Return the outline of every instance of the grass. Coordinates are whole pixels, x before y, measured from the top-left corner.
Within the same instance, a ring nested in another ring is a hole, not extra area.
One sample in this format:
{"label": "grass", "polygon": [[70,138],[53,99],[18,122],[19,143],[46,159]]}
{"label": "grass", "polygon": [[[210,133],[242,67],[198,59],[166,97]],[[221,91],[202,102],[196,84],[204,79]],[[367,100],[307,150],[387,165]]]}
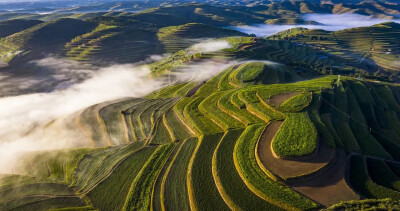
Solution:
{"label": "grass", "polygon": [[353,201],[349,201],[341,202],[337,204],[331,206],[326,210],[343,210],[343,209],[351,211],[364,210],[395,210],[400,209],[400,206],[399,201],[388,198],[384,199],[368,199]]}
{"label": "grass", "polygon": [[379,96],[387,105],[389,109],[393,111],[400,112],[400,107],[396,100],[394,95],[393,94],[391,89],[387,86],[376,86],[378,87],[374,87],[374,88]]}
{"label": "grass", "polygon": [[147,138],[151,135],[154,130],[155,122],[159,120],[158,118],[161,116],[162,112],[167,110],[172,106],[171,101],[171,99],[161,101],[160,99],[157,103],[151,105],[144,110],[143,111],[143,112],[138,115],[138,119],[141,123],[141,129]]}
{"label": "grass", "polygon": [[201,98],[198,97],[193,99],[185,106],[184,110],[184,114],[190,121],[190,122],[196,129],[201,134],[219,133],[222,132],[222,129],[203,114],[199,111],[199,104],[205,99]]}
{"label": "grass", "polygon": [[188,163],[196,147],[197,143],[197,138],[191,138],[182,143],[182,147],[178,153],[168,172],[164,176],[163,183],[161,189],[163,190],[161,194],[161,200],[165,209],[170,210],[168,209],[186,210],[190,209],[189,201],[188,197],[187,178]]}
{"label": "grass", "polygon": [[317,131],[308,114],[308,112],[302,112],[300,113],[291,113],[287,114],[287,118],[284,122],[279,130],[273,139],[272,146],[274,151],[277,155],[281,157],[302,156],[311,154],[315,151],[317,146],[318,136]]}
{"label": "grass", "polygon": [[74,181],[75,171],[78,165],[85,155],[97,151],[93,149],[78,149],[76,150],[60,150],[49,152],[40,152],[28,154],[21,158],[22,162],[19,163],[18,169],[26,174],[42,179],[47,179],[53,181],[62,182],[66,184],[70,184]]}
{"label": "grass", "polygon": [[199,134],[199,132],[191,123],[185,116],[185,108],[189,102],[193,100],[192,98],[183,98],[178,101],[178,102],[174,107],[174,111],[177,116],[176,116],[180,121],[180,122],[186,126],[186,127],[192,134],[197,135]]}
{"label": "grass", "polygon": [[165,188],[164,184],[167,176],[173,164],[177,158],[179,153],[183,146],[186,140],[182,140],[184,141],[178,141],[172,144],[173,146],[174,144],[173,149],[162,167],[161,171],[158,174],[156,180],[153,184],[151,198],[151,202],[150,209],[155,210],[161,210],[165,208],[164,199],[164,195]]}
{"label": "grass", "polygon": [[145,97],[149,99],[166,98],[170,98],[175,96],[178,91],[179,91],[187,85],[190,83],[177,83],[179,84],[175,84],[167,86],[156,91],[155,91]]}
{"label": "grass", "polygon": [[365,117],[367,123],[369,127],[378,129],[379,127],[379,123],[377,122],[376,115],[374,111],[374,105],[375,103],[370,90],[361,82],[353,82],[355,83],[350,83],[350,85],[351,89],[356,97],[361,109],[364,114],[369,114]]}
{"label": "grass", "polygon": [[[321,119],[333,137],[336,145],[338,147],[343,148],[343,143],[333,125],[331,119],[332,108],[331,103],[332,103],[333,95],[332,93],[324,92],[322,92],[320,97],[318,97],[318,100],[322,102],[319,108],[319,111]],[[315,124],[318,125],[317,121],[314,121]],[[315,96],[313,100],[314,102],[315,100]]]}
{"label": "grass", "polygon": [[6,190],[11,188],[17,185],[21,185],[33,183],[37,183],[44,180],[36,177],[24,175],[1,175],[0,178],[0,191]]}
{"label": "grass", "polygon": [[94,30],[90,32],[76,37],[69,42],[65,44],[65,50],[68,51],[64,54],[71,59],[81,61],[85,61],[90,60],[90,57],[97,51],[101,50],[101,42],[106,39],[110,38],[118,34],[114,29],[118,27],[114,25],[107,25],[100,23]]}
{"label": "grass", "polygon": [[360,148],[356,139],[349,125],[348,108],[348,104],[347,95],[342,87],[338,89],[336,89],[334,96],[334,101],[333,105],[335,106],[332,110],[332,123],[338,135],[342,141],[344,147],[346,151],[351,152],[359,152]]}
{"label": "grass", "polygon": [[12,199],[20,198],[33,195],[47,195],[70,196],[74,196],[75,194],[74,190],[64,184],[52,183],[35,183],[31,184],[27,184],[20,186],[14,187],[6,190],[2,190],[0,193],[0,203],[3,203],[8,201]]}
{"label": "grass", "polygon": [[393,190],[400,191],[400,183],[399,179],[390,169],[387,165],[385,161],[377,159],[369,158],[366,159],[367,163],[368,171],[371,178],[374,182],[385,187]]}
{"label": "grass", "polygon": [[212,173],[212,167],[211,165],[213,153],[218,144],[219,140],[222,138],[223,134],[219,133],[220,134],[206,135],[200,138],[195,152],[192,156],[192,162],[189,166],[188,173],[188,183],[189,193],[191,208],[194,207],[200,210],[229,210],[229,207],[225,203],[218,191],[215,185]]}
{"label": "grass", "polygon": [[313,97],[312,93],[302,93],[300,94],[295,96],[289,99],[280,105],[278,109],[279,110],[283,112],[288,112],[292,113],[299,112],[303,110],[310,105],[311,102]]}
{"label": "grass", "polygon": [[237,85],[242,85],[242,82],[247,83],[251,82],[256,83],[258,78],[259,79],[260,79],[260,75],[262,75],[265,67],[265,64],[261,62],[253,62],[249,63],[246,63],[241,65],[229,76],[229,80],[233,83]]}
{"label": "grass", "polygon": [[[234,97],[235,93],[235,92],[230,91],[220,98],[218,102],[217,101],[217,106],[223,111],[238,120],[243,124],[247,126],[248,125],[256,123],[262,123],[263,121],[259,118],[255,116],[250,113],[244,108],[240,108],[240,106],[235,106],[232,102],[232,98]],[[239,101],[238,97],[237,100]]]}
{"label": "grass", "polygon": [[136,142],[132,144],[128,145],[122,145],[118,147],[109,147],[104,150],[100,150],[97,152],[84,157],[81,161],[76,169],[74,177],[75,181],[71,184],[77,188],[79,193],[85,193],[98,185],[109,173],[113,172],[114,168],[126,159],[133,153],[138,152],[144,145],[144,141],[140,142]]}
{"label": "grass", "polygon": [[262,99],[258,98],[258,94],[255,92],[251,90],[252,91],[244,91],[242,90],[238,92],[238,96],[240,100],[242,100],[245,104],[248,111],[266,122],[272,121],[275,120],[282,120],[285,118],[283,114],[277,111],[263,101]]}
{"label": "grass", "polygon": [[[228,130],[218,145],[214,152],[212,163],[212,167],[214,179],[216,183],[220,193],[224,199],[231,209],[244,210],[280,210],[281,208],[267,202],[259,197],[249,190],[245,183],[242,180],[235,167],[234,161],[232,156],[236,142],[244,130],[242,129],[237,129],[235,130]],[[246,196],[245,198],[242,196]]]}
{"label": "grass", "polygon": [[400,135],[400,123],[398,118],[395,112],[393,111],[387,110],[386,113],[386,117],[387,115],[388,122],[391,126],[391,128],[395,131],[397,135]]}
{"label": "grass", "polygon": [[174,137],[178,140],[183,140],[193,136],[190,131],[186,127],[179,118],[174,110],[175,109],[170,109],[170,110],[166,112],[164,120],[168,122],[167,123],[170,127],[172,131]]}
{"label": "grass", "polygon": [[[320,113],[321,100],[320,99],[321,93],[317,94],[313,94],[312,101],[308,111],[310,119],[314,124],[317,130],[319,135],[322,135],[323,139],[322,139],[327,146],[331,148],[336,148],[335,138],[334,137],[330,132],[334,130],[331,125],[327,126],[321,118]],[[331,129],[328,128],[331,127]]]}
{"label": "grass", "polygon": [[16,20],[12,20],[4,21],[0,22],[0,38],[6,37],[13,34],[29,28],[41,23],[43,22],[39,20],[32,20],[14,19]]}
{"label": "grass", "polygon": [[125,115],[129,115],[131,120],[131,124],[133,128],[134,133],[137,140],[144,139],[149,135],[144,132],[149,130],[153,127],[152,123],[150,119],[145,119],[150,121],[142,122],[142,120],[141,115],[149,108],[154,105],[159,104],[163,101],[158,99],[157,100],[153,100],[145,101],[137,106],[130,108],[125,111]]}
{"label": "grass", "polygon": [[[88,194],[88,196],[95,207],[100,209],[107,210],[121,210],[124,204],[130,190],[130,186],[126,184],[131,184],[139,173],[144,165],[155,151],[156,151],[157,147],[145,147],[131,155],[120,164],[114,169],[112,174],[99,184],[92,190]],[[131,165],[134,163],[136,165]]]}
{"label": "grass", "polygon": [[259,197],[275,205],[284,209],[307,209],[318,208],[317,204],[295,192],[288,187],[280,183],[275,182],[268,177],[258,165],[255,155],[255,148],[257,141],[265,127],[265,125],[252,125],[247,127],[243,134],[239,138],[234,147],[234,160],[235,166],[240,176],[250,190]]}
{"label": "grass", "polygon": [[164,117],[157,122],[156,123],[154,135],[151,139],[150,142],[150,144],[164,144],[174,141],[165,123]]}
{"label": "grass", "polygon": [[236,93],[233,93],[230,99],[231,103],[236,107],[240,109],[242,109],[246,107],[246,104],[239,98],[238,93],[239,92],[234,92]]}
{"label": "grass", "polygon": [[141,99],[128,99],[130,100],[125,100],[121,102],[115,103],[104,107],[99,110],[99,114],[103,121],[107,131],[110,140],[115,144],[128,143],[134,141],[129,139],[127,123],[125,121],[124,116],[121,112],[133,106],[136,106],[144,101]]}
{"label": "grass", "polygon": [[366,123],[364,116],[361,112],[361,110],[354,95],[350,89],[348,89],[347,92],[349,107],[349,115],[353,118],[350,118],[349,124],[353,132],[353,133],[357,140],[361,150],[363,154],[368,155],[377,156],[388,159],[391,159],[391,157],[373,136],[371,136],[368,130],[369,129]]}
{"label": "grass", "polygon": [[64,197],[60,197],[56,198],[50,198],[22,205],[8,210],[19,210],[23,211],[40,210],[44,210],[60,208],[65,207],[75,207],[86,206],[85,202],[81,199],[77,197],[68,197],[62,198]]}
{"label": "grass", "polygon": [[239,128],[244,126],[243,124],[228,114],[219,109],[218,105],[217,105],[220,100],[223,96],[227,94],[226,92],[215,92],[208,97],[199,104],[199,110],[210,119],[211,119],[217,123],[219,127],[226,131],[227,130],[233,128]]}
{"label": "grass", "polygon": [[[395,41],[398,37],[399,28],[397,24],[391,23],[384,23],[368,27],[359,27],[333,32],[321,30],[298,28],[284,31],[269,37],[268,39],[289,39],[293,42],[301,45],[306,44],[317,50],[321,51],[319,57],[326,54],[331,55],[323,60],[331,60],[332,54],[346,62],[350,66],[362,66],[362,68],[369,68],[366,61],[370,60],[382,68],[395,71],[398,65],[394,63],[396,53],[392,52],[392,49],[396,49],[400,42]],[[364,62],[360,62],[357,56],[361,58],[365,56],[365,60]]]}
{"label": "grass", "polygon": [[172,144],[167,145],[163,145],[157,148],[157,149],[144,165],[133,181],[129,191],[128,195],[124,204],[122,210],[149,210],[151,205],[151,200],[152,196],[153,186],[157,179],[158,175],[173,149],[174,148]]}
{"label": "grass", "polygon": [[372,181],[369,177],[363,156],[356,155],[351,156],[349,161],[350,165],[349,180],[351,184],[358,192],[362,194],[368,198],[374,198],[379,199],[390,198],[394,200],[400,200],[400,192],[395,191],[384,187],[377,184]]}
{"label": "grass", "polygon": [[230,75],[236,70],[234,69],[239,67],[239,65],[234,65],[236,66],[232,66],[228,68],[227,68],[221,76],[218,82],[218,89],[221,90],[227,90],[231,89],[236,88],[237,85],[232,85],[230,80],[229,79]]}
{"label": "grass", "polygon": [[83,207],[69,207],[65,208],[51,209],[48,211],[94,211],[97,209],[91,206],[85,206]]}
{"label": "grass", "polygon": [[88,136],[90,137],[95,144],[96,148],[98,146],[105,146],[109,145],[111,141],[108,139],[108,135],[106,130],[103,130],[104,126],[103,126],[102,122],[99,121],[99,115],[98,110],[104,105],[102,104],[96,104],[85,109],[81,114],[79,118],[78,123],[82,129],[83,131],[87,131]]}

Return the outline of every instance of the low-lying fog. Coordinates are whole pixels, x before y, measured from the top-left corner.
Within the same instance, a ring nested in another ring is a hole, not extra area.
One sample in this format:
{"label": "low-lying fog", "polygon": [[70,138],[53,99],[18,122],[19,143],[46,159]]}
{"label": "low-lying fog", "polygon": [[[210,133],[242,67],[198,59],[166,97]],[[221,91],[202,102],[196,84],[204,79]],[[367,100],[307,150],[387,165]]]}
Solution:
{"label": "low-lying fog", "polygon": [[[73,131],[61,131],[57,130],[44,132],[45,125],[54,120],[61,120],[91,105],[124,97],[141,97],[166,85],[165,80],[149,79],[150,68],[145,65],[136,64],[112,65],[105,67],[96,67],[64,59],[50,57],[32,62],[39,69],[45,69],[44,73],[52,75],[47,77],[42,81],[36,78],[21,78],[21,84],[14,84],[14,87],[25,86],[29,87],[41,83],[45,83],[48,79],[53,85],[53,89],[46,92],[35,93],[4,97],[0,98],[0,173],[12,173],[18,156],[27,152],[90,146],[90,140]],[[196,71],[189,72],[179,80],[191,79],[204,80],[223,70],[227,64],[221,61],[220,65],[203,63],[196,67]],[[213,41],[207,40],[203,43],[197,44],[191,47],[191,51],[217,51],[231,46],[225,41]],[[8,77],[0,77],[0,88],[7,81]],[[161,56],[152,56],[151,60],[164,58]]]}
{"label": "low-lying fog", "polygon": [[370,16],[355,14],[346,13],[344,14],[307,14],[302,17],[304,21],[313,21],[319,24],[306,24],[286,25],[262,24],[230,27],[233,29],[249,34],[254,34],[257,36],[262,37],[272,35],[282,31],[287,30],[293,28],[302,27],[312,29],[321,29],[329,31],[336,31],[350,28],[359,27],[371,26],[377,24],[390,21],[400,23],[400,19],[393,19],[391,20],[374,18]]}

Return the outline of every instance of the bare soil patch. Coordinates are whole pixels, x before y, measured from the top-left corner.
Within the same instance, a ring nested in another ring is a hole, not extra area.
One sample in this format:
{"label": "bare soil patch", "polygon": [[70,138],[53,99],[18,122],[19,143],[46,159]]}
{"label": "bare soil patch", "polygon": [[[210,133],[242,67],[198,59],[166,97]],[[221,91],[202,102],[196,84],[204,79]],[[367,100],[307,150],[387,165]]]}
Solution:
{"label": "bare soil patch", "polygon": [[347,184],[345,178],[347,159],[346,154],[341,150],[335,152],[335,150],[328,148],[321,140],[319,150],[315,157],[303,160],[285,160],[275,157],[272,152],[271,142],[274,136],[283,122],[272,122],[267,127],[260,139],[257,152],[262,164],[270,171],[274,174],[286,180],[286,183],[290,185],[296,191],[325,206],[329,206],[338,202],[348,200],[356,200],[360,198]]}
{"label": "bare soil patch", "polygon": [[278,107],[279,106],[287,100],[299,94],[299,92],[290,92],[292,93],[287,93],[275,95],[268,99],[267,100],[266,102],[270,105],[274,107]]}
{"label": "bare soil patch", "polygon": [[335,155],[335,151],[329,148],[322,142],[320,143],[320,147],[318,152],[312,157],[306,158],[302,158],[298,160],[293,159],[289,160],[282,159],[275,157],[272,148],[272,139],[279,129],[283,122],[281,121],[276,121],[270,123],[262,135],[259,142],[257,152],[262,164],[269,170],[274,174],[280,177],[285,180],[289,179],[293,179],[300,176],[304,176],[315,172],[323,168],[329,164],[333,160]]}
{"label": "bare soil patch", "polygon": [[185,97],[191,97],[197,92],[200,87],[206,83],[206,81],[204,81],[200,83],[194,87],[190,90],[188,92]]}
{"label": "bare soil patch", "polygon": [[361,198],[347,185],[345,177],[347,161],[347,157],[344,151],[338,149],[336,162],[327,170],[313,176],[306,178],[301,181],[289,182],[293,189],[304,195],[325,206],[329,206],[333,204],[337,203],[341,201],[353,200],[357,200]]}

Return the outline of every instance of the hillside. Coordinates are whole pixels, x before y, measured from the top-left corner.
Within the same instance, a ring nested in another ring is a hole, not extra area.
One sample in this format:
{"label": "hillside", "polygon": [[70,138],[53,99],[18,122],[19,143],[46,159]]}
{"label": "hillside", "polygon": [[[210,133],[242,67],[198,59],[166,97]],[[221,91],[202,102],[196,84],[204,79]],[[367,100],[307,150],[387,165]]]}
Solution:
{"label": "hillside", "polygon": [[[241,33],[216,27],[225,27],[235,25],[268,23],[273,24],[307,24],[315,22],[303,20],[303,13],[342,13],[333,11],[333,6],[329,4],[321,4],[313,2],[283,2],[276,2],[261,6],[247,7],[239,6],[235,7],[223,6],[215,6],[203,4],[183,4],[176,6],[162,6],[134,13],[117,11],[75,14],[65,13],[44,14],[39,18],[28,17],[35,14],[26,15],[22,14],[7,13],[3,14],[5,19],[27,18],[44,20],[48,21],[30,29],[10,36],[19,37],[17,42],[14,38],[3,38],[0,52],[3,62],[9,62],[18,53],[25,52],[27,58],[39,57],[50,53],[60,56],[64,56],[81,61],[91,61],[89,60],[127,63],[140,61],[153,54],[173,53],[189,46],[192,39],[203,38],[215,38],[242,35]],[[81,24],[75,26],[70,30],[75,36],[71,35],[70,39],[53,39],[46,34],[46,30],[35,30],[47,25],[52,26],[51,30],[61,30],[57,33],[63,34],[60,20],[66,20],[73,21],[69,18],[75,18],[75,24]],[[41,44],[39,39],[36,45],[48,45],[47,41],[53,42],[57,47],[52,48],[51,52],[47,49],[37,48],[37,52],[29,53],[29,39],[34,30],[38,37],[45,37]],[[391,10],[396,10],[396,5],[380,5],[384,3],[375,4],[386,16],[397,15]],[[96,27],[104,26],[111,27],[106,30],[97,31]],[[112,49],[121,49],[116,53],[111,53]],[[367,4],[354,5],[358,8],[363,7]],[[172,33],[168,35],[160,35],[164,32]],[[84,40],[80,39],[80,35],[86,37]],[[381,9],[387,6],[390,10]],[[394,28],[391,33],[397,33]],[[383,58],[381,64],[387,61]],[[60,46],[66,47],[62,50]],[[25,42],[26,46],[20,42]],[[125,57],[129,54],[133,56]]]}
{"label": "hillside", "polygon": [[[240,209],[247,210],[318,209],[333,205],[332,209],[341,207],[380,206],[395,208],[400,197],[395,181],[399,181],[398,166],[400,159],[400,138],[398,113],[400,109],[400,89],[396,84],[378,83],[346,77],[328,76],[305,80],[288,66],[265,61],[245,61],[228,67],[205,82],[177,82],[161,89],[143,98],[127,98],[93,105],[67,118],[66,126],[87,136],[94,148],[90,148],[31,153],[24,156],[16,171],[27,175],[1,175],[0,180],[0,208],[5,210],[50,209],[119,210],[178,209],[219,210]],[[221,54],[232,58],[240,56],[260,55],[254,47],[271,48],[275,42],[241,38],[228,38],[231,48],[209,54],[200,52],[200,57],[192,58],[191,63],[200,63],[209,59],[217,59]],[[176,69],[160,70],[168,63],[168,59],[154,64],[158,77],[168,76],[174,70],[177,77],[185,73],[184,62],[172,64]],[[61,130],[60,125],[52,121],[43,129],[44,133],[53,129]],[[392,201],[380,201],[389,197]],[[271,58],[275,57],[272,50]]]}
{"label": "hillside", "polygon": [[[0,210],[103,211],[124,210],[313,210],[400,210],[400,38],[400,24],[391,21],[370,26],[331,31],[301,27],[283,31],[268,37],[258,37],[231,29],[232,26],[260,24],[317,24],[302,18],[305,13],[354,13],[389,19],[399,16],[399,3],[387,1],[334,0],[274,1],[265,0],[233,1],[173,1],[110,2],[106,1],[93,5],[66,7],[57,12],[47,14],[31,13],[31,4],[20,3],[26,8],[18,12],[3,12],[0,17],[0,33],[0,108],[0,135],[0,163],[0,194]],[[44,6],[39,11],[50,10]]]}
{"label": "hillside", "polygon": [[0,22],[0,38],[6,37],[13,34],[21,31],[34,26],[43,22],[35,20],[8,20],[10,21],[6,21]]}
{"label": "hillside", "polygon": [[385,70],[389,72],[393,71],[397,71],[400,67],[397,63],[400,46],[399,40],[400,24],[388,22],[368,27],[359,27],[335,32],[331,32],[320,30],[313,30],[297,28],[281,32],[271,36],[267,39],[289,40],[292,42],[302,44],[306,43],[311,47],[348,60],[349,63],[358,64],[364,69],[370,72],[374,72],[378,70]]}
{"label": "hillside", "polygon": [[89,31],[95,27],[95,24],[74,19],[57,19],[59,20],[46,22],[42,23],[30,28],[3,38],[0,41],[0,56],[3,61],[9,61],[16,56],[21,57],[17,59],[24,61],[34,59],[47,54],[56,52],[62,48],[63,44],[77,36]]}

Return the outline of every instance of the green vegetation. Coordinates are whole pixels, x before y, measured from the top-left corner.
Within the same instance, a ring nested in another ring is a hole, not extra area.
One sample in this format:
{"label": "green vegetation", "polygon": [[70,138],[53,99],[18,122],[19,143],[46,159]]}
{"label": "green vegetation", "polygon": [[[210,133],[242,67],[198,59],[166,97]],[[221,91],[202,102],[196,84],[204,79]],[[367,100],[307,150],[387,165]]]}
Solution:
{"label": "green vegetation", "polygon": [[351,201],[341,202],[337,204],[330,206],[332,207],[327,208],[327,210],[341,210],[343,209],[351,211],[364,210],[395,210],[400,209],[400,205],[398,200],[394,200],[389,198],[385,199],[368,199],[356,201]]}
{"label": "green vegetation", "polygon": [[[135,153],[126,159],[120,164],[117,167],[113,172],[107,179],[103,181],[92,190],[89,192],[88,196],[91,200],[94,206],[103,209],[113,209],[121,210],[127,196],[129,192],[129,185],[125,185],[132,183],[139,173],[141,171],[142,167],[147,161],[157,148],[155,147],[146,147]],[[113,200],[108,200],[108,198],[113,198]],[[132,165],[133,162],[136,165]]]}
{"label": "green vegetation", "polygon": [[[280,210],[280,208],[261,199],[257,195],[250,191],[237,172],[232,155],[233,154],[236,140],[238,139],[243,131],[241,128],[237,130],[231,130],[227,131],[214,152],[212,166],[213,164],[213,170],[214,180],[216,181],[218,190],[223,197],[225,201],[230,207],[231,209],[254,210]],[[246,198],[243,197],[245,194]]]}
{"label": "green vegetation", "polygon": [[362,156],[354,155],[350,157],[350,182],[354,188],[362,194],[369,198],[375,198],[379,199],[390,198],[394,200],[400,200],[400,192],[399,192],[386,188],[375,183],[369,178],[367,170],[365,163],[365,159]]}
{"label": "green vegetation", "polygon": [[233,128],[239,128],[244,126],[239,122],[239,121],[227,114],[220,110],[217,104],[221,97],[225,95],[227,93],[223,92],[216,92],[208,97],[200,103],[199,108],[201,112],[209,117],[209,118],[214,120],[222,129],[227,130]]}
{"label": "green vegetation", "polygon": [[286,101],[282,104],[280,105],[278,109],[283,112],[291,112],[289,113],[299,112],[303,110],[304,108],[308,107],[312,100],[312,93],[302,93],[300,94],[295,96]]}
{"label": "green vegetation", "polygon": [[[331,148],[335,148],[336,147],[335,138],[331,133],[331,131],[335,133],[336,136],[336,130],[335,132],[331,125],[328,127],[321,118],[320,113],[322,113],[320,108],[322,103],[320,99],[321,93],[318,94],[316,94],[312,95],[312,100],[311,104],[309,108],[309,116],[311,120],[314,124],[320,136],[321,135],[322,135],[324,143],[329,147]],[[330,123],[330,122],[331,121],[327,122]]]}
{"label": "green vegetation", "polygon": [[360,150],[360,148],[356,139],[354,135],[349,126],[349,121],[350,117],[347,115],[348,109],[348,103],[347,96],[343,88],[340,88],[335,91],[334,99],[333,97],[334,102],[333,104],[334,106],[332,110],[332,123],[338,135],[342,141],[344,148],[348,151],[356,151],[356,152]]}
{"label": "green vegetation", "polygon": [[[123,98],[92,105],[62,120],[58,119],[49,122],[43,130],[50,130],[55,122],[86,137],[81,144],[92,147],[26,153],[13,171],[23,174],[0,175],[0,210],[239,210],[315,210],[320,208],[337,209],[397,209],[400,198],[400,119],[400,87],[387,81],[396,81],[398,68],[399,24],[387,23],[333,32],[300,28],[288,30],[266,38],[261,38],[231,30],[226,26],[269,23],[314,23],[301,20],[304,13],[341,13],[352,11],[384,17],[394,17],[380,11],[396,11],[397,6],[380,3],[340,4],[325,4],[291,1],[267,3],[253,2],[245,7],[215,6],[193,3],[178,5],[174,2],[164,3],[157,8],[135,13],[125,12],[125,7],[119,6],[108,12],[88,14],[0,14],[0,20],[20,18],[39,19],[48,21],[17,20],[0,22],[0,59],[8,63],[4,71],[13,70],[12,77],[25,77],[31,73],[50,74],[35,61],[49,55],[71,60],[83,70],[115,64],[145,64],[141,68],[148,71],[149,78],[163,84],[161,88],[141,98]],[[206,53],[189,47],[205,37],[229,42],[230,48]],[[215,70],[201,65],[209,62],[217,64]],[[185,80],[189,75],[202,76],[195,80]],[[339,201],[368,198],[363,201]],[[231,5],[231,1],[215,3]],[[325,199],[325,194],[336,194]],[[286,177],[286,173],[297,176]]]}
{"label": "green vegetation", "polygon": [[165,46],[165,51],[169,53],[173,53],[186,48],[193,44],[193,39],[216,38],[228,37],[233,36],[244,36],[245,34],[240,32],[228,29],[219,28],[204,24],[198,23],[188,23],[182,25],[174,26],[170,26],[159,29],[157,35],[160,40]]}
{"label": "green vegetation", "polygon": [[235,146],[234,155],[234,159],[235,165],[241,177],[252,192],[263,199],[275,205],[285,209],[291,209],[295,207],[302,209],[316,208],[319,205],[293,191],[286,186],[271,180],[258,166],[255,156],[255,149],[256,143],[261,134],[264,129],[265,125],[253,125],[248,127],[239,138]]}
{"label": "green vegetation", "polygon": [[282,157],[291,156],[300,156],[307,155],[312,153],[316,150],[318,138],[317,131],[315,127],[311,121],[307,112],[303,112],[299,113],[290,113],[275,136],[273,140],[272,146],[274,151],[277,155]]}
{"label": "green vegetation", "polygon": [[131,186],[123,208],[123,210],[140,210],[144,209],[146,210],[150,209],[151,203],[152,194],[153,186],[161,169],[173,148],[173,145],[163,145],[157,149],[144,165],[143,167],[136,177]]}
{"label": "green vegetation", "polygon": [[118,34],[118,32],[114,30],[117,26],[110,25],[100,24],[94,30],[90,32],[76,37],[66,44],[65,43],[66,56],[72,59],[81,61],[90,60],[90,56],[97,51],[99,51],[101,47],[100,43],[104,40],[112,37]]}
{"label": "green vegetation", "polygon": [[215,185],[212,173],[212,166],[210,165],[212,161],[213,152],[218,144],[218,140],[222,139],[222,134],[216,134],[212,135],[207,135],[200,138],[196,150],[192,156],[192,161],[189,165],[188,174],[188,185],[190,202],[191,208],[195,207],[196,209],[203,210],[217,209],[218,210],[229,210],[228,206],[225,203],[219,193]]}
{"label": "green vegetation", "polygon": [[161,199],[163,206],[167,209],[177,209],[186,210],[190,209],[188,194],[187,181],[187,176],[188,164],[191,157],[196,147],[197,143],[197,138],[192,138],[185,141],[181,149],[178,153],[176,159],[175,159],[166,175],[164,177],[162,187]]}
{"label": "green vegetation", "polygon": [[367,165],[369,174],[372,180],[373,181],[385,187],[395,190],[400,191],[400,183],[399,179],[390,169],[386,164],[385,161],[376,159],[367,158]]}
{"label": "green vegetation", "polygon": [[[355,68],[338,68],[334,65],[330,64],[329,68],[323,67],[318,71],[325,72],[329,71],[342,72],[346,74],[355,74],[362,77],[392,81],[398,77],[391,72],[399,69],[398,63],[394,62],[397,57],[398,51],[394,50],[398,48],[399,44],[398,39],[399,24],[392,22],[388,22],[367,27],[359,27],[333,32],[315,29],[308,29],[302,28],[292,29],[270,36],[269,39],[290,40],[297,43],[305,44],[317,50],[321,50],[319,57],[328,60],[334,57],[340,58],[345,64]],[[367,72],[375,72],[379,68],[383,68],[389,71],[384,73],[371,75]],[[373,61],[373,66],[368,60]]]}
{"label": "green vegetation", "polygon": [[374,137],[369,134],[368,127],[365,120],[360,108],[358,105],[354,95],[350,89],[348,89],[347,92],[349,107],[349,114],[352,118],[350,119],[349,124],[353,132],[353,133],[357,140],[361,150],[364,153],[362,154],[379,156],[385,158],[391,159],[391,157],[374,138]]}
{"label": "green vegetation", "polygon": [[36,20],[30,20],[14,19],[16,20],[11,20],[0,22],[0,38],[6,37],[13,34],[29,28],[41,23],[42,23],[42,21]]}

